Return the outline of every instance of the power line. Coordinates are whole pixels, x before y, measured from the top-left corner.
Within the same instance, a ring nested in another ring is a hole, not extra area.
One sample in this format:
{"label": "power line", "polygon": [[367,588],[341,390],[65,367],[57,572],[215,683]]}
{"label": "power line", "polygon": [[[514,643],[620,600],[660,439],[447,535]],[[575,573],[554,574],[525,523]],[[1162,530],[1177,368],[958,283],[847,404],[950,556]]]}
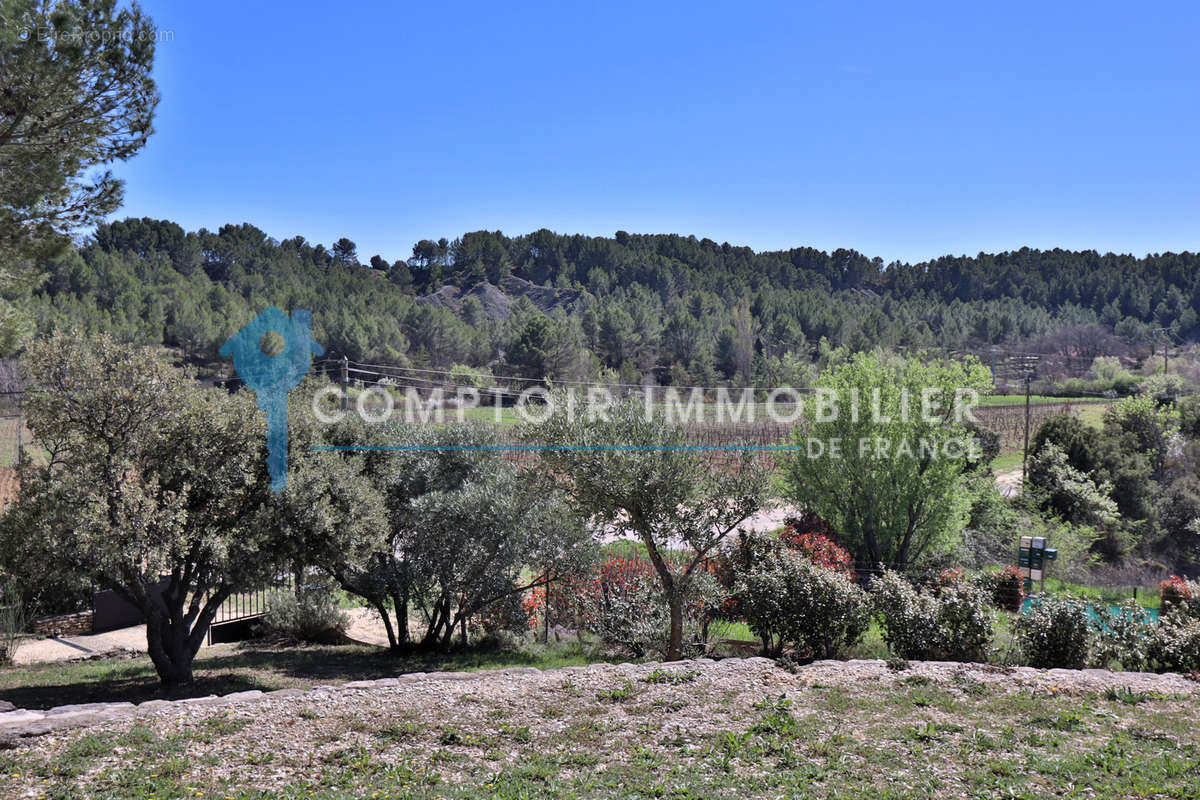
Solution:
{"label": "power line", "polygon": [[[771,391],[780,387],[760,386],[702,386],[684,385],[662,386],[655,384],[637,384],[614,382],[543,378],[530,378],[518,376],[493,376],[494,380],[546,384],[560,384],[586,386],[646,389],[664,389],[669,388],[708,391],[717,389],[748,391]],[[445,370],[372,364],[350,361],[351,364],[372,369],[394,370],[456,377],[452,372]],[[803,392],[811,392],[815,390],[811,387],[788,387]],[[389,373],[377,373],[376,374],[389,375]],[[394,377],[406,377],[401,374]]]}

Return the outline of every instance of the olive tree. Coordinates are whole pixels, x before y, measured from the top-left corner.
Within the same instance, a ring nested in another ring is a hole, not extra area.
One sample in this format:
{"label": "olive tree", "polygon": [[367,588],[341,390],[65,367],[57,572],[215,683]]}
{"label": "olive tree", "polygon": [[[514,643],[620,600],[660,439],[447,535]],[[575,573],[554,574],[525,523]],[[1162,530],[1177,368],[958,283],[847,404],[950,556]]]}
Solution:
{"label": "olive tree", "polygon": [[[325,446],[344,450],[300,454],[281,502],[298,546],[310,563],[327,571],[343,589],[366,600],[380,615],[392,647],[447,648],[457,630],[465,632],[468,621],[491,615],[533,587],[543,585],[561,571],[573,571],[594,555],[594,546],[562,492],[531,470],[521,468],[504,458],[494,431],[483,425],[418,426],[395,423],[344,422],[320,432]],[[414,638],[409,619],[416,613],[425,628]]]}
{"label": "olive tree", "polygon": [[[684,598],[702,562],[748,517],[761,507],[767,483],[766,473],[748,451],[723,453],[732,457],[720,466],[705,458],[704,452],[689,445],[684,431],[651,418],[644,404],[630,400],[591,410],[576,408],[562,396],[553,398],[546,422],[526,426],[522,435],[542,446],[541,459],[549,474],[559,476],[583,512],[597,525],[632,530],[645,546],[660,581],[670,612],[670,632],[666,660],[679,660],[682,651]],[[669,550],[683,550],[683,560],[668,558]]]}
{"label": "olive tree", "polygon": [[164,685],[174,686],[192,681],[192,662],[222,602],[238,591],[261,586],[272,574],[275,555],[282,547],[279,528],[265,523],[270,494],[265,458],[265,427],[248,392],[233,397],[221,390],[202,388],[191,375],[170,365],[153,352],[105,338],[86,340],[59,335],[30,345],[24,363],[31,384],[27,401],[28,422],[47,458],[19,464],[20,493],[0,523],[0,553],[8,569],[28,581],[71,574],[112,590],[139,609],[146,621],[148,652]]}

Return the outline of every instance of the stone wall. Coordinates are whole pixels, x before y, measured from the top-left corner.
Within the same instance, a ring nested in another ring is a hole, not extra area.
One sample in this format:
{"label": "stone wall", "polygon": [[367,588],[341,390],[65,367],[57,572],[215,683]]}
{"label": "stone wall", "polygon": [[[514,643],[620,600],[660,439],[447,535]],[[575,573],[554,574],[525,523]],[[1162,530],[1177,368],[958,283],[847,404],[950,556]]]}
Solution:
{"label": "stone wall", "polygon": [[32,624],[32,631],[37,634],[48,636],[69,636],[88,635],[93,632],[93,611],[89,610],[73,614],[50,617],[45,617],[35,620]]}

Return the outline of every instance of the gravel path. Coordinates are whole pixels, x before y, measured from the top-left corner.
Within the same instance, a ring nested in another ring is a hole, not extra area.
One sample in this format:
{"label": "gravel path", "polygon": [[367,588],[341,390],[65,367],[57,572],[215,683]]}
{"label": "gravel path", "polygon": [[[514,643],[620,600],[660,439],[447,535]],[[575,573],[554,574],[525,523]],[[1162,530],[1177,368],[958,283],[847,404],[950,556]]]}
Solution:
{"label": "gravel path", "polygon": [[66,637],[33,638],[24,640],[17,650],[14,661],[17,665],[26,664],[75,660],[130,652],[145,653],[147,649],[145,624],[97,634]]}

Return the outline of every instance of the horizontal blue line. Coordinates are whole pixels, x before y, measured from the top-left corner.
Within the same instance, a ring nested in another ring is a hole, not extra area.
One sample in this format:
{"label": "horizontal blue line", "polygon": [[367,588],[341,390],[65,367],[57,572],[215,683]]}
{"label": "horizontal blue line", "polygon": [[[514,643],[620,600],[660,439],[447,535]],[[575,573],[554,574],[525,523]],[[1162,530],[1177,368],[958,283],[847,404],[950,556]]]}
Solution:
{"label": "horizontal blue line", "polygon": [[359,445],[339,446],[317,445],[311,448],[315,451],[343,451],[366,452],[409,451],[590,451],[680,451],[699,450],[703,451],[780,450],[802,450],[806,447],[802,445],[690,445],[664,446],[642,445],[597,445],[593,446],[547,445],[449,445],[442,446],[432,445]]}

